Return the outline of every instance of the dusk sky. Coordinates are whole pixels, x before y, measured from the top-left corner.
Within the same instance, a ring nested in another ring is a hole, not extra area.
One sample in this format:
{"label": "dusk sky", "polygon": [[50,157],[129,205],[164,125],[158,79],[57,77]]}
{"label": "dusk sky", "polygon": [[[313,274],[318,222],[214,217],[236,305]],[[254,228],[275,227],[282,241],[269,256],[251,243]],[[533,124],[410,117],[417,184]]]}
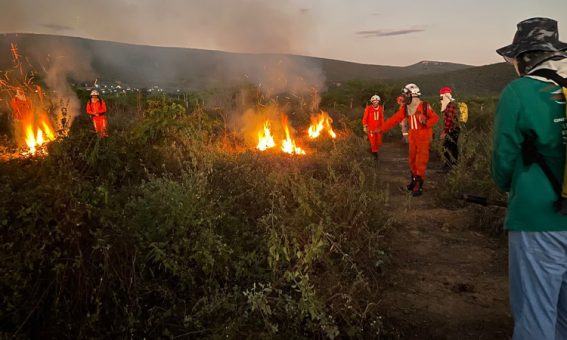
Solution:
{"label": "dusk sky", "polygon": [[380,0],[280,0],[276,1],[246,0],[96,0],[0,0],[0,33],[35,33],[54,34],[149,45],[198,48],[242,52],[259,52],[290,53],[373,64],[403,66],[426,60],[443,61],[476,65],[491,64],[502,60],[494,51],[511,42],[518,22],[529,17],[542,16],[553,18],[559,22],[560,40],[567,42],[567,0],[427,0],[388,1]]}

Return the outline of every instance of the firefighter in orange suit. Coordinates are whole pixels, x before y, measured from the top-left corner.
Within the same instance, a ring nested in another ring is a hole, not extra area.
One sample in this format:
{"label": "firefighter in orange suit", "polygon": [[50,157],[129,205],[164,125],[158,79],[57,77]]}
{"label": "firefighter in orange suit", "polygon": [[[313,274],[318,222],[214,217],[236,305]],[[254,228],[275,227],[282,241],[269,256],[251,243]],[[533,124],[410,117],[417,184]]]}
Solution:
{"label": "firefighter in orange suit", "polygon": [[23,121],[30,121],[33,117],[33,109],[32,104],[30,99],[28,99],[22,87],[16,87],[16,94],[10,101],[10,106],[12,114],[13,135],[15,140],[18,144],[22,143],[25,138],[25,130],[24,126]]}
{"label": "firefighter in orange suit", "polygon": [[10,102],[10,106],[12,111],[12,119],[17,120],[15,121],[20,121],[24,119],[30,119],[32,112],[32,105],[30,101],[26,96],[22,88],[18,87],[16,89],[16,95],[12,98]]}
{"label": "firefighter in orange suit", "polygon": [[107,112],[106,104],[103,99],[99,97],[98,91],[94,90],[90,93],[91,97],[87,103],[86,110],[88,114],[92,116],[94,127],[97,134],[102,138],[108,137],[107,128],[107,123],[106,110]]}
{"label": "firefighter in orange suit", "polygon": [[414,84],[408,84],[403,88],[402,92],[405,102],[395,114],[385,121],[380,132],[385,132],[406,119],[409,131],[409,162],[411,173],[411,182],[406,186],[407,190],[411,191],[413,196],[420,196],[423,190],[423,186],[427,164],[429,159],[429,151],[432,138],[432,127],[436,124],[439,119],[438,115],[433,111],[430,105],[420,99],[421,93],[419,87]]}
{"label": "firefighter in orange suit", "polygon": [[364,113],[362,121],[364,132],[367,133],[371,148],[372,153],[377,160],[378,157],[378,152],[382,143],[382,137],[379,130],[384,122],[384,108],[380,104],[381,98],[377,95],[373,95],[370,100],[371,104],[366,107]]}

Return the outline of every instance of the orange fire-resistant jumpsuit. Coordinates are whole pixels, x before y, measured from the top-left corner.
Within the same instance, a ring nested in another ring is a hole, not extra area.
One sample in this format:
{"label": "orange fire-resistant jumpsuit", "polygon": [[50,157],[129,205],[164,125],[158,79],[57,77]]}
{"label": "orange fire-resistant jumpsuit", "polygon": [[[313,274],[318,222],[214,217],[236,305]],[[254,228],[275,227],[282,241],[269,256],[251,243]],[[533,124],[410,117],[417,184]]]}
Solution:
{"label": "orange fire-resistant jumpsuit", "polygon": [[14,120],[21,120],[25,118],[30,118],[32,111],[32,106],[31,102],[27,99],[23,100],[17,97],[13,97],[10,102],[10,106],[12,111],[12,116]]}
{"label": "orange fire-resistant jumpsuit", "polygon": [[371,150],[374,154],[378,152],[382,144],[382,135],[378,131],[382,126],[384,122],[384,109],[382,105],[379,105],[376,109],[373,105],[368,105],[365,109],[362,121],[362,124],[367,127],[367,132],[368,138],[371,146]]}
{"label": "orange fire-resistant jumpsuit", "polygon": [[10,101],[10,106],[12,114],[13,135],[16,142],[19,144],[25,145],[23,143],[25,139],[25,124],[23,124],[23,121],[31,121],[33,118],[33,109],[31,101],[25,97],[22,99],[15,95]]}
{"label": "orange fire-resistant jumpsuit", "polygon": [[[430,105],[424,102],[420,102],[416,109],[415,115],[408,115],[407,110],[407,105],[403,105],[395,114],[384,122],[382,129],[384,132],[387,131],[400,122],[407,118],[407,123],[409,130],[409,164],[412,176],[418,176],[424,179],[429,157],[429,152],[432,135],[432,127],[436,124],[439,119],[438,115],[433,111]],[[424,111],[424,105],[426,108]]]}
{"label": "orange fire-resistant jumpsuit", "polygon": [[107,129],[106,107],[106,103],[101,99],[95,102],[90,99],[87,103],[86,110],[88,114],[92,116],[94,126],[97,133],[101,138],[108,136]]}

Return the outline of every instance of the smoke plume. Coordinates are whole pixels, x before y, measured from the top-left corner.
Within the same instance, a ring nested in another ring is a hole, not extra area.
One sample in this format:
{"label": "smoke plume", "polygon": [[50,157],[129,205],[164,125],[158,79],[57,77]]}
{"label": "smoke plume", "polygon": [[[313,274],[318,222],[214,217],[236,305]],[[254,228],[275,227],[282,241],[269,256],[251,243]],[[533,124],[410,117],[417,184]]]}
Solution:
{"label": "smoke plume", "polygon": [[52,106],[59,129],[64,130],[70,126],[74,118],[83,111],[82,105],[75,91],[71,86],[71,82],[77,82],[92,81],[96,75],[91,66],[91,57],[89,52],[81,49],[74,45],[69,44],[66,40],[58,39],[48,39],[38,43],[32,47],[28,46],[26,53],[31,59],[33,65],[39,65],[43,79],[49,91]]}
{"label": "smoke plume", "polygon": [[[0,21],[0,31],[5,31],[8,26],[12,32],[59,33],[64,29],[64,34],[95,39],[146,45],[195,48],[239,53],[212,53],[208,51],[194,51],[190,53],[176,48],[154,49],[131,45],[120,49],[114,44],[83,44],[91,48],[86,51],[73,51],[61,46],[49,46],[53,64],[46,68],[48,85],[60,93],[67,94],[69,90],[65,85],[65,78],[83,79],[92,71],[87,68],[91,59],[94,69],[106,80],[118,80],[133,79],[137,86],[161,85],[167,88],[191,88],[207,86],[230,86],[247,82],[259,87],[264,95],[270,97],[285,93],[307,102],[313,112],[317,109],[319,100],[318,94],[324,87],[325,79],[320,62],[295,55],[300,51],[309,50],[308,39],[314,32],[315,21],[308,9],[300,7],[291,0],[274,1],[254,0],[169,0],[165,2],[150,0],[116,0],[82,1],[52,0],[47,4],[33,0],[1,1],[4,13],[14,13]],[[249,102],[243,107],[232,107],[235,113],[244,112]],[[83,56],[68,58],[74,54]]]}

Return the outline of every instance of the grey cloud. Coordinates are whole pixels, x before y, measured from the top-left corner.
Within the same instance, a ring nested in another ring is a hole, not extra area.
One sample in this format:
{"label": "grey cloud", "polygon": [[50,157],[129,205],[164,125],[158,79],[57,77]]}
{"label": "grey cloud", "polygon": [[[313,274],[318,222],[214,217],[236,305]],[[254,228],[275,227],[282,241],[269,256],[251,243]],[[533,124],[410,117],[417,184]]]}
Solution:
{"label": "grey cloud", "polygon": [[419,28],[414,28],[416,29],[394,30],[379,30],[361,31],[355,32],[355,34],[363,38],[380,37],[388,36],[403,35],[422,32],[426,30],[425,29]]}

